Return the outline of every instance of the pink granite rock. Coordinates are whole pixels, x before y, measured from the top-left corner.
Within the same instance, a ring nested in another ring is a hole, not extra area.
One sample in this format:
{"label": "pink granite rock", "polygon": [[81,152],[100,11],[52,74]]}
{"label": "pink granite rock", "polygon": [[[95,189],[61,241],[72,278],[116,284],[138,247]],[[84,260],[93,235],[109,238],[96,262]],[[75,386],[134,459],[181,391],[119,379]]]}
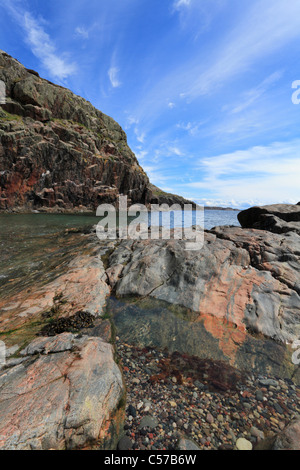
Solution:
{"label": "pink granite rock", "polygon": [[68,332],[53,338],[38,338],[24,350],[24,354],[29,358],[20,364],[2,371],[0,375],[1,396],[0,401],[0,448],[21,450],[38,449],[69,449],[103,447],[103,437],[109,441],[107,430],[110,426],[117,410],[117,406],[124,392],[121,373],[114,360],[112,346],[98,338],[85,336],[77,338]]}

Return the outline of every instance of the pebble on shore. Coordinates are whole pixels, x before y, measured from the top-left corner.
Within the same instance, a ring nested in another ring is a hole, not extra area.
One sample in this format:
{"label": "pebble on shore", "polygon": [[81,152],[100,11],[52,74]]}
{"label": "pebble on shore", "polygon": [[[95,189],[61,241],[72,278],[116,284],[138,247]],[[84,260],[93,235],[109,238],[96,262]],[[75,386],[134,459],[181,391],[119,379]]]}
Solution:
{"label": "pebble on shore", "polygon": [[126,420],[124,428],[124,435],[119,444],[119,448],[129,447],[134,450],[177,450],[189,445],[191,449],[208,450],[251,450],[265,438],[270,438],[280,432],[296,417],[300,415],[300,389],[290,381],[252,375],[240,380],[226,390],[217,390],[210,386],[208,374],[203,374],[202,380],[195,380],[183,370],[178,370],[166,376],[166,365],[173,361],[168,353],[148,348],[142,349],[122,343],[117,337],[116,347],[121,361],[127,388]]}

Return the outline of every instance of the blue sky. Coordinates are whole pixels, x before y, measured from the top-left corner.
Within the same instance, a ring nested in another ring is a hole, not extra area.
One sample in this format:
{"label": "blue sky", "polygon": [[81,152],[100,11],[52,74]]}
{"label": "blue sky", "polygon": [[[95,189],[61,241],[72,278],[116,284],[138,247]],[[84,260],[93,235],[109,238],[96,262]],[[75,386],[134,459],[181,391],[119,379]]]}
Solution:
{"label": "blue sky", "polygon": [[120,123],[127,133],[130,146],[147,172],[152,182],[163,189],[209,205],[228,205],[236,207],[281,202],[297,203],[300,199],[300,106],[292,103],[293,82],[300,79],[300,0],[264,0],[109,0],[0,0],[0,48],[15,57],[27,67],[37,70],[41,76],[71,89]]}

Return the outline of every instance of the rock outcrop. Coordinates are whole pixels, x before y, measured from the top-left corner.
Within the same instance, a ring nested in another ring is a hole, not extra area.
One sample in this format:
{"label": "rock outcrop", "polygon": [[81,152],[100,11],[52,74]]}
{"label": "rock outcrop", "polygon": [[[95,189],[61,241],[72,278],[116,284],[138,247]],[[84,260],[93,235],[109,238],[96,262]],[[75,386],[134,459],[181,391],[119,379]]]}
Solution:
{"label": "rock outcrop", "polygon": [[125,264],[116,287],[117,296],[137,295],[142,297],[149,296],[188,308],[200,315],[213,315],[232,323],[242,330],[250,330],[283,342],[292,342],[300,337],[300,304],[299,265],[300,237],[293,233],[282,235],[261,232],[257,230],[245,230],[238,228],[221,227],[205,235],[205,242],[203,248],[197,252],[187,251],[183,241],[170,240],[166,241],[123,241],[111,257],[111,266]]}
{"label": "rock outcrop", "polygon": [[275,233],[282,233],[295,232],[300,234],[300,209],[299,205],[294,205],[278,204],[276,205],[262,206],[253,207],[238,214],[238,219],[243,228],[254,228],[269,231]]}
{"label": "rock outcrop", "polygon": [[171,206],[174,204],[176,204],[182,207],[185,205],[192,205],[194,209],[195,208],[197,207],[197,204],[180,196],[174,195],[170,193],[167,193],[158,188],[152,184],[149,185],[149,190],[151,195],[151,199],[150,200],[151,204],[156,204],[160,205],[165,204]]}
{"label": "rock outcrop", "polygon": [[124,386],[121,371],[115,361],[114,340],[110,321],[103,318],[105,305],[110,292],[104,267],[101,257],[101,247],[95,245],[94,235],[75,232],[64,236],[74,248],[73,259],[56,259],[56,265],[52,265],[52,273],[41,273],[41,279],[33,285],[27,284],[2,294],[0,304],[1,322],[1,340],[6,345],[5,362],[1,362],[0,373],[0,446],[1,450],[54,449],[110,449],[115,448],[123,428],[124,414]]}
{"label": "rock outcrop", "polygon": [[8,367],[0,373],[0,446],[2,450],[53,450],[103,448],[111,448],[120,431],[122,421],[118,417],[118,404],[124,392],[121,373],[114,361],[113,347],[99,338],[85,336],[77,338],[69,332],[52,338],[38,338],[21,352],[22,360],[16,366]]}
{"label": "rock outcrop", "polygon": [[254,229],[244,229],[236,227],[218,227],[205,234],[204,247],[198,251],[187,251],[183,240],[158,240],[122,241],[110,258],[110,282],[119,298],[130,296],[149,297],[187,308],[198,315],[198,322],[202,322],[206,330],[216,339],[224,357],[230,364],[247,369],[254,367],[257,372],[262,373],[269,371],[276,375],[290,378],[295,375],[300,379],[298,369],[292,362],[291,344],[300,337],[300,288],[299,281],[300,259],[300,235],[293,231],[280,234]]}
{"label": "rock outcrop", "polygon": [[114,120],[96,109],[87,101],[68,90],[39,77],[38,73],[28,69],[4,52],[0,50],[0,79],[6,86],[6,104],[0,105],[0,211],[18,210],[23,211],[35,209],[58,211],[95,210],[99,204],[106,203],[116,204],[119,194],[127,195],[130,203],[140,203],[149,204],[154,197],[147,176],[127,144],[126,134]]}
{"label": "rock outcrop", "polygon": [[78,255],[64,267],[65,272],[58,275],[53,281],[44,283],[44,285],[36,286],[33,290],[26,287],[13,295],[3,296],[0,300],[0,312],[1,314],[0,325],[2,333],[12,330],[18,329],[30,322],[34,322],[39,321],[43,318],[52,320],[58,317],[68,318],[81,311],[86,311],[96,318],[102,315],[106,300],[110,293],[110,290],[106,282],[106,273],[101,259],[97,252],[94,254]]}

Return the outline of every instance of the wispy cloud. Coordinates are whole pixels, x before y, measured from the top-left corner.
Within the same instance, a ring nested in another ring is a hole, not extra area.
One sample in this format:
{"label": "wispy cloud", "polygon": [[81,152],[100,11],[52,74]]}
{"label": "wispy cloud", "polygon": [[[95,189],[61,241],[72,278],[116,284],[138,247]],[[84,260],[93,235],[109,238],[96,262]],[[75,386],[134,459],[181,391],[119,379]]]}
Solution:
{"label": "wispy cloud", "polygon": [[139,161],[144,159],[148,154],[148,151],[143,150],[139,150],[135,152],[135,154],[137,158]]}
{"label": "wispy cloud", "polygon": [[143,143],[145,142],[146,134],[145,132],[140,132],[138,128],[136,127],[134,130],[135,136],[136,134],[136,140],[137,138],[138,142]]}
{"label": "wispy cloud", "polygon": [[250,201],[254,202],[260,200],[266,202],[287,201],[296,203],[295,195],[299,187],[300,161],[300,139],[296,139],[289,142],[275,142],[267,146],[258,146],[201,160],[198,167],[202,176],[201,181],[186,184],[189,188],[201,189],[214,194],[214,198],[218,198],[223,200]]}
{"label": "wispy cloud", "polygon": [[259,100],[270,88],[281,79],[283,75],[283,71],[277,71],[268,77],[256,87],[244,92],[242,96],[240,97],[239,104],[234,107],[231,111],[231,113],[235,114],[245,110]]}
{"label": "wispy cloud", "polygon": [[190,6],[191,4],[191,0],[175,0],[173,4],[173,8],[176,10],[181,9],[179,8]]}
{"label": "wispy cloud", "polygon": [[169,153],[179,156],[183,156],[184,154],[178,147],[172,146],[168,148],[169,152]]}
{"label": "wispy cloud", "polygon": [[139,122],[139,120],[133,116],[131,115],[129,115],[126,120],[125,129],[129,129],[132,125],[137,125]]}
{"label": "wispy cloud", "polygon": [[79,36],[84,39],[88,39],[89,37],[89,30],[86,28],[82,26],[78,26],[75,30],[76,35]]}
{"label": "wispy cloud", "polygon": [[[140,121],[148,121],[150,125],[163,111],[166,100],[171,103],[176,103],[179,97],[182,102],[188,105],[203,98],[214,96],[230,83],[243,77],[247,83],[246,73],[256,68],[262,59],[269,58],[300,36],[300,2],[295,0],[283,3],[282,0],[256,0],[245,6],[243,15],[235,23],[235,27],[222,33],[220,42],[215,45],[201,49],[201,60],[194,56],[186,60],[180,60],[179,65],[160,77],[138,103],[134,113]],[[246,106],[250,105],[271,85],[271,81],[279,80],[280,70],[267,80],[243,98],[247,101]],[[236,106],[236,112],[241,111],[241,106]],[[192,2],[190,7],[194,8]]]}
{"label": "wispy cloud", "polygon": [[120,71],[118,67],[116,67],[112,66],[108,71],[108,75],[112,86],[113,88],[117,88],[121,86],[122,84],[118,77]]}
{"label": "wispy cloud", "polygon": [[1,4],[4,6],[25,33],[24,40],[29,46],[32,52],[41,62],[43,66],[51,75],[55,79],[63,80],[76,72],[77,68],[75,63],[69,61],[65,54],[60,54],[58,53],[54,42],[44,28],[45,22],[42,20],[36,18],[29,12],[24,9],[19,2],[10,1],[10,2],[3,0]]}
{"label": "wispy cloud", "polygon": [[169,177],[165,175],[164,169],[161,169],[156,166],[153,166],[143,165],[143,167],[145,171],[149,177],[152,183],[161,187],[162,189],[167,190],[165,186],[166,182],[170,179]]}
{"label": "wispy cloud", "polygon": [[206,66],[206,70],[202,72],[198,65],[190,68],[191,75],[199,77],[192,83],[186,87],[185,95],[193,98],[210,93],[222,85],[228,80],[246,71],[254,62],[271,53],[274,54],[276,50],[285,45],[290,41],[300,36],[300,2],[294,1],[284,3],[280,0],[257,0],[249,9],[243,21],[236,26],[228,36],[224,43],[224,45],[212,59],[211,65]]}
{"label": "wispy cloud", "polygon": [[199,122],[189,122],[185,123],[183,122],[177,123],[176,127],[179,129],[183,130],[188,132],[190,136],[196,136],[199,132],[200,129],[203,125],[207,124],[208,120],[207,119]]}

